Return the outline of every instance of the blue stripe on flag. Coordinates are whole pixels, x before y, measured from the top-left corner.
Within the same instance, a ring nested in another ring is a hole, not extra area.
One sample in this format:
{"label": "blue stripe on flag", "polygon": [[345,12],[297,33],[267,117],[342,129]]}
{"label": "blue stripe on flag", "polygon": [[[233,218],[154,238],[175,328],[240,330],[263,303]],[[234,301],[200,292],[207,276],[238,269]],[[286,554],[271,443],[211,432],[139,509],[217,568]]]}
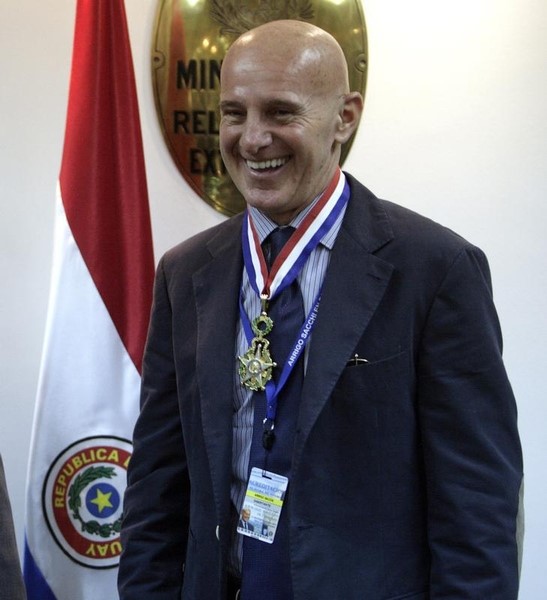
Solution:
{"label": "blue stripe on flag", "polygon": [[35,562],[26,542],[25,540],[24,569],[24,577],[27,590],[27,596],[28,600],[56,600],[55,596],[51,590],[45,579]]}

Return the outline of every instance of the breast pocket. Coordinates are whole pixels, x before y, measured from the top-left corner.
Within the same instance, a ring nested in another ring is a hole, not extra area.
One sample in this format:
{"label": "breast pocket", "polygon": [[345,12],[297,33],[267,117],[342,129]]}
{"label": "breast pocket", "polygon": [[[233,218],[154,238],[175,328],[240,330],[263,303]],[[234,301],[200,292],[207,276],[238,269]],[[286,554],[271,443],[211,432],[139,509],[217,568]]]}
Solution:
{"label": "breast pocket", "polygon": [[349,360],[334,390],[333,399],[338,403],[350,403],[366,401],[371,406],[383,406],[396,405],[407,401],[414,384],[414,379],[411,374],[409,351],[403,351],[391,356],[377,360],[353,358]]}

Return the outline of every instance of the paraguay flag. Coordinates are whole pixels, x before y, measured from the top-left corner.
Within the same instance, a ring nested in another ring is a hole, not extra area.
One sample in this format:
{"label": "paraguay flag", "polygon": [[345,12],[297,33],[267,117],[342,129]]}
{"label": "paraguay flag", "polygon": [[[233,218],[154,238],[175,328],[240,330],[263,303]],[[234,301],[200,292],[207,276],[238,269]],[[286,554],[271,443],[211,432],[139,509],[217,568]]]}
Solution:
{"label": "paraguay flag", "polygon": [[33,430],[27,488],[24,574],[29,600],[117,599],[116,580],[120,551],[120,522],[133,427],[139,410],[140,369],[151,301],[154,265],[145,171],[134,76],[123,0],[78,0],[65,140],[57,194],[51,290]]}

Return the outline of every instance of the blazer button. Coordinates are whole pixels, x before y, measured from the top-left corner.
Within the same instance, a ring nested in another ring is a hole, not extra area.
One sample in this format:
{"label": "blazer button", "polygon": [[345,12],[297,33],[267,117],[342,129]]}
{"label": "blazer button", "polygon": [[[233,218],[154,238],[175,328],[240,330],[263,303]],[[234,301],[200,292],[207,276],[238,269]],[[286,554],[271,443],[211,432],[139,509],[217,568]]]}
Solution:
{"label": "blazer button", "polygon": [[219,530],[219,525],[216,526],[215,534],[218,541],[220,541]]}

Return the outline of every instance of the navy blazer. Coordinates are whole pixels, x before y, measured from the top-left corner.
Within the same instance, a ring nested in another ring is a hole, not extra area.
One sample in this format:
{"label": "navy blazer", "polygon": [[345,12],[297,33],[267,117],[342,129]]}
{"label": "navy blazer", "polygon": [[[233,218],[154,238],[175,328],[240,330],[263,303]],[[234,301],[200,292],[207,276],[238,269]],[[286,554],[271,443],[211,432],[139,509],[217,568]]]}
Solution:
{"label": "navy blazer", "polygon": [[[522,468],[515,402],[502,362],[500,328],[493,303],[489,269],[483,253],[453,232],[406,209],[379,199],[348,175],[352,196],[332,253],[310,348],[293,454],[293,467],[284,510],[289,510],[294,600],[482,599],[515,600],[518,586],[516,524]],[[142,411],[136,427],[125,502],[119,586],[121,600],[223,600],[230,535],[230,499],[235,338],[242,267],[241,214],[178,245],[162,258],[157,272],[153,310],[143,368]],[[369,362],[353,365],[355,354]]]}

